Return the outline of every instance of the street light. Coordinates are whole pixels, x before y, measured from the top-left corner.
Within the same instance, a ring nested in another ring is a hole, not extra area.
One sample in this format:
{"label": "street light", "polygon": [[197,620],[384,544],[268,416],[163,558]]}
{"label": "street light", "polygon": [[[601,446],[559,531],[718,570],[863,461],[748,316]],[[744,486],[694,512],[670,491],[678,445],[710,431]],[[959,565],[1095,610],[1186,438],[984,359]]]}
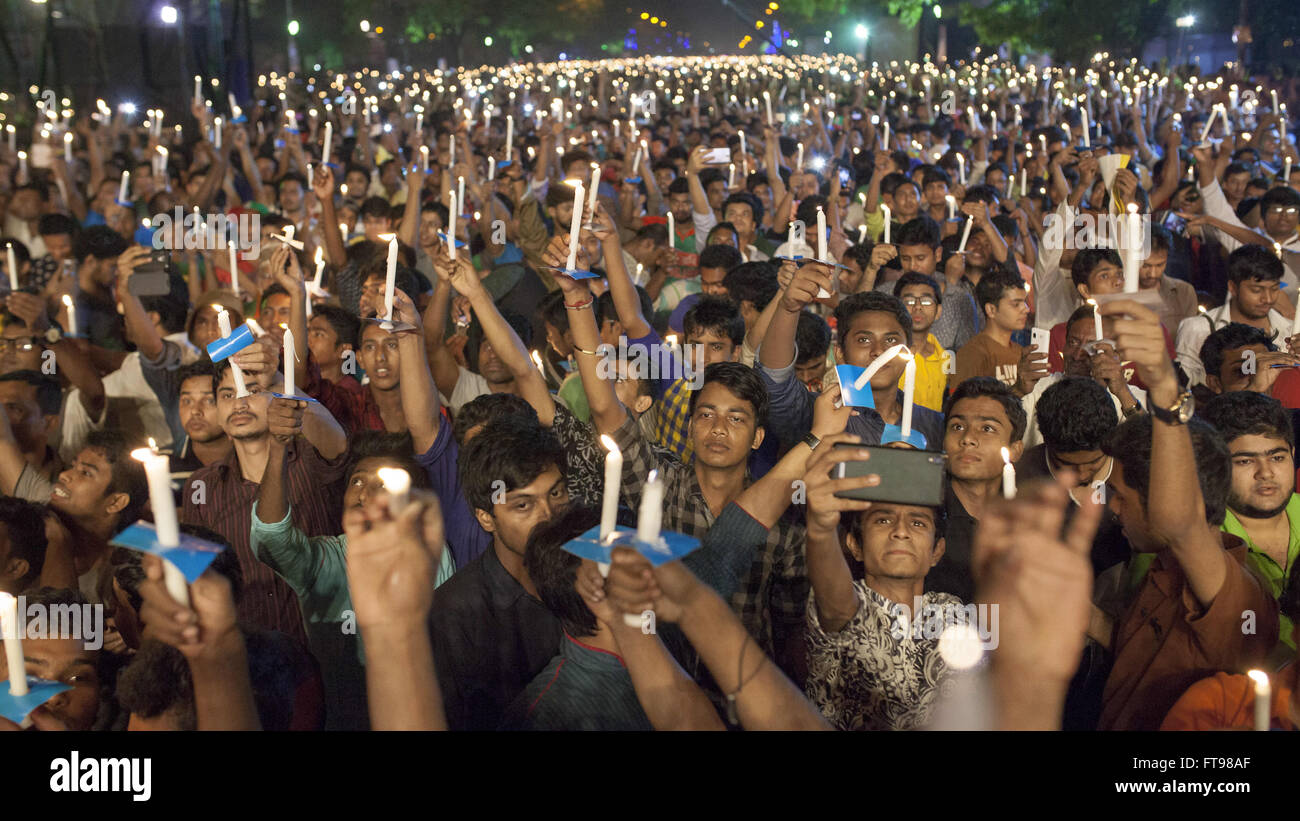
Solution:
{"label": "street light", "polygon": [[159,17],[162,23],[166,25],[175,25],[178,20],[178,12],[176,8],[170,5],[162,5],[159,10]]}
{"label": "street light", "polygon": [[370,32],[371,23],[367,20],[364,19],[360,21],[360,30],[363,32]]}
{"label": "street light", "polygon": [[1195,25],[1196,19],[1194,14],[1189,14],[1176,18],[1175,25],[1178,29],[1178,41],[1174,56],[1175,63],[1178,60],[1181,53],[1184,41],[1184,36],[1187,29]]}
{"label": "street light", "polygon": [[299,22],[296,20],[289,20],[287,28],[290,36],[297,36],[299,32],[300,28]]}
{"label": "street light", "polygon": [[938,19],[942,19],[942,9],[941,5],[936,4],[933,8],[934,16]]}
{"label": "street light", "polygon": [[864,43],[864,63],[869,63],[869,29],[867,25],[863,23],[858,23],[854,29],[855,36]]}

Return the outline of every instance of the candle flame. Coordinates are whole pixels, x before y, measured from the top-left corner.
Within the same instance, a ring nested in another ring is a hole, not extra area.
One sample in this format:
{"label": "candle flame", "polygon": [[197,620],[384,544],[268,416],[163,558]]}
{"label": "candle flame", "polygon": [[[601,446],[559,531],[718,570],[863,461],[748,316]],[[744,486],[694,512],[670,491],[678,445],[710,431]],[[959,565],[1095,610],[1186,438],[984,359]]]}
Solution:
{"label": "candle flame", "polygon": [[1260,686],[1267,686],[1269,683],[1268,675],[1263,671],[1256,669],[1251,669],[1247,674],[1253,681],[1257,687]]}
{"label": "candle flame", "polygon": [[72,299],[70,295],[64,294],[62,297],[62,302],[66,307],[71,308],[73,303]]}
{"label": "candle flame", "polygon": [[540,354],[534,349],[531,353],[531,357],[534,363],[539,370],[544,372],[543,363]]}
{"label": "candle flame", "polygon": [[399,468],[391,468],[385,467],[377,470],[376,473],[387,491],[405,492],[409,490],[410,486],[410,476],[408,472]]}
{"label": "candle flame", "polygon": [[389,232],[390,233],[382,233],[377,235],[378,238],[384,242],[390,242],[397,238],[397,234]]}
{"label": "candle flame", "polygon": [[1001,447],[1001,454],[1005,464],[1009,465],[1011,464],[1010,453],[1008,447]]}

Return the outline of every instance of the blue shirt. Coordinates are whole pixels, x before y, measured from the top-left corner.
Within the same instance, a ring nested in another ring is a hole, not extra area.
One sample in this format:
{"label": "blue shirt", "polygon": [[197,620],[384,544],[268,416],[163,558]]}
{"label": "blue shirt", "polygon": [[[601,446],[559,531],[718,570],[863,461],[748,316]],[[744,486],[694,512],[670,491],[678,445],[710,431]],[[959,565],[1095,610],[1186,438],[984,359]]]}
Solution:
{"label": "blue shirt", "polygon": [[631,678],[621,657],[612,652],[585,644],[565,633],[560,645],[559,652],[512,702],[503,719],[501,729],[568,731],[596,730],[615,731],[646,731],[654,729],[640,705]]}

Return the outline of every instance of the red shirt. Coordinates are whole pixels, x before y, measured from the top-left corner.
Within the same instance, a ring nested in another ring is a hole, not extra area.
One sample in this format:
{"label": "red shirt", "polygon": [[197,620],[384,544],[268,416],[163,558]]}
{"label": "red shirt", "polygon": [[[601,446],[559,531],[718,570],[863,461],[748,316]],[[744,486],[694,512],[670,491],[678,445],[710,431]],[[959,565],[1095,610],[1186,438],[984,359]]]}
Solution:
{"label": "red shirt", "polygon": [[[1049,354],[1049,373],[1059,373],[1064,371],[1064,356],[1063,351],[1066,339],[1068,322],[1062,322],[1055,325],[1050,331]],[[1132,386],[1147,390],[1146,386],[1136,375],[1136,369],[1127,363],[1120,363],[1126,382]],[[1166,347],[1171,360],[1177,358],[1173,339],[1162,323],[1162,332],[1164,336]]]}
{"label": "red shirt", "polygon": [[334,417],[349,436],[362,431],[386,431],[380,410],[368,387],[361,385],[353,376],[345,375],[337,384],[322,378],[319,366],[309,351],[307,359],[305,380],[300,388],[301,392],[318,400]]}

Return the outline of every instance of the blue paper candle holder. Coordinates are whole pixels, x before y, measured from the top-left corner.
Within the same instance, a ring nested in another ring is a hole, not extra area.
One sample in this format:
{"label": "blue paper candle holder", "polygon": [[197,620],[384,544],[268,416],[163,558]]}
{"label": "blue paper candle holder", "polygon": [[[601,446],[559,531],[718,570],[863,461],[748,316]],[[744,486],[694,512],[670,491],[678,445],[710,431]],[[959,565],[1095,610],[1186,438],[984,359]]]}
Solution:
{"label": "blue paper candle holder", "polygon": [[655,566],[680,559],[698,549],[700,545],[700,539],[669,531],[661,531],[656,544],[636,539],[636,531],[629,529],[616,529],[604,538],[600,538],[600,527],[596,526],[563,545],[563,549],[574,555],[600,563],[610,564],[612,547],[621,545],[633,547]]}

